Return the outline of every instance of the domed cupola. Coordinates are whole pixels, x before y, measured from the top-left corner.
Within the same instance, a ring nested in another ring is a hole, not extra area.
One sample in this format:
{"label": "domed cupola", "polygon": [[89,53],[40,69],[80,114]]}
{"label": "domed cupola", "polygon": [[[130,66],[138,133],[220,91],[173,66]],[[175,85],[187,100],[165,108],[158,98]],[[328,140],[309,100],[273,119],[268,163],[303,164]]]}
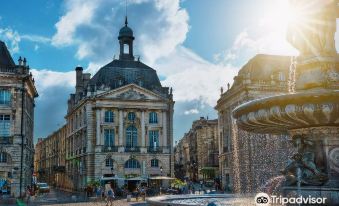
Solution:
{"label": "domed cupola", "polygon": [[133,51],[133,40],[135,39],[133,35],[133,31],[129,26],[128,28],[128,24],[127,15],[125,18],[125,26],[120,29],[118,38],[120,45],[120,57],[119,55],[120,60],[134,60]]}

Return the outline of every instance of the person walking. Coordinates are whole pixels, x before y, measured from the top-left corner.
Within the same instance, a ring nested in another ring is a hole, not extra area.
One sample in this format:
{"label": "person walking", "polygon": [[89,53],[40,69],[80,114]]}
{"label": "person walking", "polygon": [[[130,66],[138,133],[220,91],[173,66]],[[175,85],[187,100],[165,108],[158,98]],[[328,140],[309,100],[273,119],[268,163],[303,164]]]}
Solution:
{"label": "person walking", "polygon": [[113,201],[115,197],[114,192],[110,185],[111,184],[107,184],[105,185],[106,189],[105,187],[105,192],[107,197],[106,198],[106,206],[108,206],[110,204],[112,206],[113,206]]}

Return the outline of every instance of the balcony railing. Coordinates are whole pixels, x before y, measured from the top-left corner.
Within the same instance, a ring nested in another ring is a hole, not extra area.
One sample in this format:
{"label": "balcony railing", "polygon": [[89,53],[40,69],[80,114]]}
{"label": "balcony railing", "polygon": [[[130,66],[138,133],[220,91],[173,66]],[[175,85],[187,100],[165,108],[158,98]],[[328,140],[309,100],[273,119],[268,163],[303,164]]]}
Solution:
{"label": "balcony railing", "polygon": [[167,151],[169,154],[170,150],[169,151],[170,147],[163,147],[163,146],[161,147],[157,146],[159,147],[150,146],[148,147],[147,148],[147,152],[150,153],[163,153]]}
{"label": "balcony railing", "polygon": [[126,145],[125,150],[125,152],[140,152],[140,147],[135,146],[137,147],[127,147]]}
{"label": "balcony railing", "polygon": [[103,152],[118,152],[118,150],[119,146],[114,146],[108,147],[110,146],[106,146],[103,148]]}

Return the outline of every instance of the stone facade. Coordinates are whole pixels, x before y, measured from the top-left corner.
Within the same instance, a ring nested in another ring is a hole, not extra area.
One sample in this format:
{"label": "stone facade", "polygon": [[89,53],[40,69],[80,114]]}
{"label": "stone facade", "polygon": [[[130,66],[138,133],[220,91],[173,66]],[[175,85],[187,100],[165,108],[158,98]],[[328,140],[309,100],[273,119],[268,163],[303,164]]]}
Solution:
{"label": "stone facade", "polygon": [[35,147],[34,164],[35,173],[37,177],[37,182],[45,182],[49,184],[57,187],[66,188],[70,180],[67,177],[65,172],[66,152],[66,126],[63,127],[56,131],[48,137],[44,138],[39,138],[37,143]]}
{"label": "stone facade", "polygon": [[176,177],[183,179],[188,176],[191,180],[195,181],[203,179],[213,179],[218,176],[218,120],[208,120],[201,116],[201,119],[193,122],[191,130],[187,133],[184,136],[178,143],[175,148],[175,159]]}
{"label": "stone facade", "polygon": [[[174,172],[174,166],[172,153],[173,129],[173,109],[174,103],[171,89],[167,87],[162,87],[155,70],[142,63],[139,59],[135,60],[133,54],[133,32],[127,25],[126,19],[126,25],[120,30],[119,37],[121,52],[119,59],[115,59],[101,69],[91,78],[90,74],[84,73],[81,67],[76,68],[76,92],[70,95],[66,117],[65,161],[67,181],[70,180],[64,188],[72,190],[81,190],[92,181],[110,179],[119,185],[124,184],[123,179],[139,176],[143,178],[160,175],[172,176]],[[128,47],[128,51],[123,50]]]}
{"label": "stone facade", "polygon": [[30,185],[32,181],[33,163],[34,148],[33,141],[34,115],[34,109],[35,103],[34,99],[38,96],[32,75],[29,71],[26,60],[20,57],[18,65],[14,63],[6,47],[4,42],[0,41],[0,181],[6,181],[5,187],[10,191],[11,195],[16,197],[20,196],[20,189],[23,195],[25,191],[25,186]]}
{"label": "stone facade", "polygon": [[290,62],[291,57],[264,55],[257,55],[252,59],[242,68],[234,79],[234,83],[230,89],[230,85],[225,93],[221,88],[221,95],[215,108],[218,112],[219,138],[219,165],[223,189],[234,192],[249,193],[255,192],[267,182],[271,178],[280,175],[278,170],[282,170],[291,152],[288,146],[290,144],[288,136],[266,135],[248,133],[242,130],[238,129],[232,117],[232,112],[238,105],[253,100],[265,97],[288,93],[288,85]]}

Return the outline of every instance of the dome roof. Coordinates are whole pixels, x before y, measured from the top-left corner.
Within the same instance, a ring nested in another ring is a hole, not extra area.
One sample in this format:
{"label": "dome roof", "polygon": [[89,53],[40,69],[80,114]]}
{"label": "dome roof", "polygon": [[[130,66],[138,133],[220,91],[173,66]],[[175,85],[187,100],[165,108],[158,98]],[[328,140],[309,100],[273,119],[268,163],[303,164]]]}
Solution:
{"label": "dome roof", "polygon": [[134,38],[133,36],[133,32],[131,28],[126,25],[120,29],[119,34],[119,39],[123,37],[129,37]]}
{"label": "dome roof", "polygon": [[119,40],[124,37],[130,38],[134,39],[133,35],[133,31],[129,26],[128,28],[128,24],[127,15],[125,18],[125,26],[121,28],[119,32],[119,36],[118,38]]}
{"label": "dome roof", "polygon": [[88,85],[95,86],[98,88],[105,87],[109,87],[110,89],[114,89],[130,84],[135,84],[159,94],[167,94],[169,89],[162,86],[155,70],[139,61],[114,60],[113,61],[101,68],[93,77],[90,81]]}

